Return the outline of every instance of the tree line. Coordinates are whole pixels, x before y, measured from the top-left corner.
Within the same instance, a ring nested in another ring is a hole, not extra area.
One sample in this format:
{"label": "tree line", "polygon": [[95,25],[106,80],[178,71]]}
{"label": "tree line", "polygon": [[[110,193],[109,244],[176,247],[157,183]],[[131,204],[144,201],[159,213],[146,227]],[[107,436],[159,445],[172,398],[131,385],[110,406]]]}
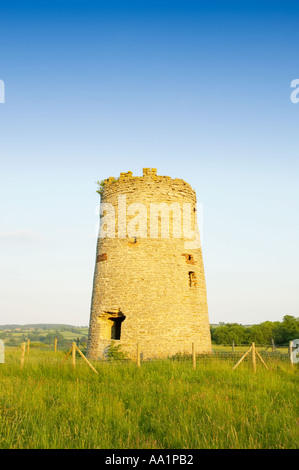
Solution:
{"label": "tree line", "polygon": [[214,327],[211,327],[211,339],[214,344],[229,344],[242,345],[254,342],[261,345],[270,345],[273,338],[275,345],[287,345],[289,341],[299,338],[299,318],[289,315],[285,315],[282,322],[276,321],[275,322],[267,321],[251,326],[245,326],[235,323],[229,323]]}

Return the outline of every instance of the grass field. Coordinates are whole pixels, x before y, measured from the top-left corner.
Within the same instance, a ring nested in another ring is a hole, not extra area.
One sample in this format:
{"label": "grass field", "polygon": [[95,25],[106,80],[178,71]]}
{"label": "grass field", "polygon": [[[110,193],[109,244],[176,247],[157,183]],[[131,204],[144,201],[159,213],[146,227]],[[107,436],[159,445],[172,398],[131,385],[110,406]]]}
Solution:
{"label": "grass field", "polygon": [[192,361],[175,361],[167,360],[144,363],[138,369],[135,363],[109,362],[93,362],[100,375],[95,374],[82,359],[77,358],[75,371],[70,360],[62,366],[63,352],[31,350],[26,356],[24,366],[20,368],[20,348],[7,348],[4,364],[0,364],[0,448],[82,449],[87,448],[116,449],[203,449],[291,449],[298,448],[299,429],[298,382],[298,365],[292,371],[289,363],[273,360],[268,371],[258,362],[256,375],[252,371],[249,361],[245,361],[233,372],[234,361],[215,358],[199,360],[195,372],[192,368]]}

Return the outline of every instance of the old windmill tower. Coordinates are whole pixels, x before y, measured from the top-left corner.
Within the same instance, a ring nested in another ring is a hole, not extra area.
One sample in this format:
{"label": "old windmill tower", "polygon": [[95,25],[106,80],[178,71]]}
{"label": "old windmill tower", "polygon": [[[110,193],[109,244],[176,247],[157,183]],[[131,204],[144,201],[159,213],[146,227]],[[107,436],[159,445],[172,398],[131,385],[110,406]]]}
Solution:
{"label": "old windmill tower", "polygon": [[131,172],[121,173],[119,179],[111,178],[103,181],[100,192],[101,196],[101,225],[97,245],[87,353],[90,358],[96,359],[103,356],[113,341],[118,344],[132,358],[136,353],[136,342],[140,343],[140,347],[144,358],[165,357],[181,352],[190,352],[193,342],[198,353],[211,353],[211,345],[205,277],[202,256],[197,227],[196,194],[189,184],[180,179],[173,179],[167,176],[158,176],[155,169],[143,168],[143,176],[133,176]]}

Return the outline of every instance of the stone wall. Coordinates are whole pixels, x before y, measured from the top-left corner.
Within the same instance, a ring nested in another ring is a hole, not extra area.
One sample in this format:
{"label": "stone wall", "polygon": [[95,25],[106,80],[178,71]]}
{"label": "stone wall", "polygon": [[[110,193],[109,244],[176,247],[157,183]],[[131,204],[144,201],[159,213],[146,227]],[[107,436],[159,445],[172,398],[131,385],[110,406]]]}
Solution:
{"label": "stone wall", "polygon": [[[115,220],[115,237],[98,238],[88,341],[88,356],[95,359],[103,356],[112,340],[123,348],[130,357],[134,358],[136,353],[136,343],[140,343],[141,351],[144,358],[164,357],[178,353],[191,352],[191,344],[195,343],[196,351],[200,353],[211,353],[211,344],[205,279],[201,248],[186,248],[186,242],[191,241],[184,237],[183,221],[177,221],[173,213],[169,210],[169,237],[161,238],[161,229],[164,222],[162,213],[158,213],[158,232],[154,239],[150,214],[153,203],[170,205],[177,202],[181,208],[184,204],[191,208],[191,228],[195,229],[197,220],[196,209],[196,195],[190,185],[181,179],[172,179],[166,176],[158,176],[155,169],[143,169],[143,177],[134,177],[131,172],[121,173],[119,179],[110,178],[106,180],[102,190],[101,203],[109,203],[114,208]],[[136,226],[137,237],[129,237],[127,231],[139,210],[137,202],[142,204],[147,216],[147,224],[140,233],[140,224]],[[126,211],[125,231],[120,223],[120,202],[125,203]],[[173,223],[181,223],[181,237],[174,237]]]}

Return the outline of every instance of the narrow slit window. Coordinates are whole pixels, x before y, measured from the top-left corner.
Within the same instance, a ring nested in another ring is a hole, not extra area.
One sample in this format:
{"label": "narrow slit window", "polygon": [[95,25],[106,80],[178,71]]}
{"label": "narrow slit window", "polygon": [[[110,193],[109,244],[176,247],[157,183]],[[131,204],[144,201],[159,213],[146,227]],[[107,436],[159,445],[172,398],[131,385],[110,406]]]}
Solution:
{"label": "narrow slit window", "polygon": [[187,264],[189,264],[194,265],[195,263],[194,257],[193,254],[185,253],[183,253],[182,256],[184,256]]}
{"label": "narrow slit window", "polygon": [[197,280],[196,275],[194,271],[191,271],[187,274],[189,274],[189,287],[196,287],[197,285]]}

